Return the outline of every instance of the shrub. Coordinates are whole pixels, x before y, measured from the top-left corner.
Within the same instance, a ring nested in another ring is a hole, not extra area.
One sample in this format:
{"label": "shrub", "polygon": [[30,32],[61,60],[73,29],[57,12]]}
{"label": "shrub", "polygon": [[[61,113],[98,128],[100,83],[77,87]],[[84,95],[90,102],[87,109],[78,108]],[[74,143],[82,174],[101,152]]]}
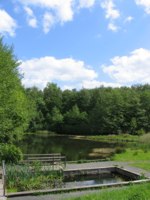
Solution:
{"label": "shrub", "polygon": [[139,135],[140,136],[145,134],[145,133],[144,129],[141,129],[137,131],[137,135]]}
{"label": "shrub", "polygon": [[121,147],[116,147],[115,153],[120,154],[124,152],[125,152],[125,148]]}
{"label": "shrub", "polygon": [[19,148],[12,144],[2,144],[0,147],[0,158],[1,162],[3,160],[5,160],[6,163],[19,163],[17,162],[21,160],[23,156],[21,151],[20,148]]}

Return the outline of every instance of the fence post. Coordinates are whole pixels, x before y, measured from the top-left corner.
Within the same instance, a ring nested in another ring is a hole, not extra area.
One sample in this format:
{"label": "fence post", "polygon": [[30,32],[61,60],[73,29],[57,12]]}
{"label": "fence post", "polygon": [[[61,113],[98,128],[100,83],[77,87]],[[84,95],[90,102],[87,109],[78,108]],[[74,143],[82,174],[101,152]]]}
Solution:
{"label": "fence post", "polygon": [[2,174],[3,188],[3,196],[5,196],[6,180],[6,174],[5,165],[5,161],[3,159],[2,164]]}

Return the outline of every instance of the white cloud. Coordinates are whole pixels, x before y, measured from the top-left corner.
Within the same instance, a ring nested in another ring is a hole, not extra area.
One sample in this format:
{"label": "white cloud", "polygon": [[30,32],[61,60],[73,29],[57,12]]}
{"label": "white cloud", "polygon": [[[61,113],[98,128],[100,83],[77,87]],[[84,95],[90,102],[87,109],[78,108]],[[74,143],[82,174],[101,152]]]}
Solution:
{"label": "white cloud", "polygon": [[28,25],[34,28],[38,27],[37,26],[37,21],[35,16],[31,8],[30,8],[26,6],[25,5],[24,9],[27,15],[27,19]]}
{"label": "white cloud", "polygon": [[79,83],[88,80],[86,81],[94,80],[97,76],[96,72],[88,67],[83,61],[77,61],[71,58],[59,59],[57,59],[53,57],[41,57],[43,58],[27,60],[23,62],[20,67],[20,71],[24,74],[23,84],[27,87],[33,86],[34,85],[39,87],[42,88],[46,86],[47,82],[61,81],[65,83],[69,81],[69,83],[74,82],[72,83],[77,84]]}
{"label": "white cloud", "polygon": [[82,86],[84,88],[89,88],[90,89],[103,86],[106,87],[114,87],[112,88],[117,87],[121,87],[121,84],[117,83],[105,82],[101,82],[96,80],[92,80],[90,81],[83,81]]}
{"label": "white cloud", "polygon": [[44,15],[43,20],[43,29],[44,33],[48,33],[53,25],[55,24],[55,20],[54,16],[50,13],[46,12]]}
{"label": "white cloud", "polygon": [[132,52],[131,52],[129,56],[123,56],[121,57],[117,56],[111,59],[112,65],[104,66],[103,67],[104,72],[106,73],[113,78],[119,83],[125,83],[123,84],[132,83],[150,83],[150,50],[149,50],[141,48],[139,49],[137,49]]}
{"label": "white cloud", "polygon": [[128,16],[124,21],[125,22],[130,22],[134,19],[133,18],[132,16]]}
{"label": "white cloud", "polygon": [[5,34],[10,34],[8,35],[13,36],[15,35],[15,31],[17,27],[17,24],[15,20],[4,10],[0,9],[0,33]]}
{"label": "white cloud", "polygon": [[150,14],[150,0],[135,0],[135,3],[140,6],[143,6],[145,10],[146,13],[149,14]]}
{"label": "white cloud", "polygon": [[119,28],[119,27],[115,25],[115,24],[111,22],[111,23],[108,24],[108,29],[114,32],[117,32]]}
{"label": "white cloud", "polygon": [[119,28],[119,27],[115,25],[114,21],[120,17],[120,13],[119,10],[117,10],[115,5],[113,1],[114,0],[105,0],[101,3],[101,7],[105,10],[105,18],[108,19],[109,19],[108,28],[108,30],[110,30],[114,32],[117,32]]}
{"label": "white cloud", "polygon": [[41,9],[44,14],[45,12],[42,22],[40,18],[39,23],[42,23],[43,31],[46,33],[48,33],[53,25],[58,23],[61,24],[72,20],[73,18],[74,12],[73,8],[74,2],[74,0],[65,0],[65,2],[64,4],[64,0],[22,0],[16,0],[19,1],[23,6],[24,7],[25,7],[29,10],[26,10],[28,14],[28,24],[31,26],[36,27],[36,23],[37,23],[36,19],[32,12],[30,12],[29,8],[37,7]]}
{"label": "white cloud", "polygon": [[105,0],[105,1],[101,3],[101,7],[105,10],[105,15],[106,19],[111,19],[112,20],[116,19],[120,17],[120,14],[119,9],[118,11],[115,7],[115,3],[114,5],[113,0]]}
{"label": "white cloud", "polygon": [[66,89],[70,90],[75,89],[80,89],[84,88],[87,89],[91,89],[100,87],[104,86],[102,87],[113,87],[111,88],[121,87],[122,85],[118,83],[116,83],[102,82],[95,80],[90,80],[92,81],[85,80],[79,83],[67,85],[64,85],[62,88],[62,90],[66,90]]}
{"label": "white cloud", "polygon": [[35,6],[43,8],[43,9],[52,10],[58,18],[60,20],[58,21],[64,22],[72,20],[73,16],[73,12],[72,8],[73,0],[65,0],[65,2],[64,4],[64,0],[25,0],[21,1],[23,0],[17,0],[22,4],[28,6]]}
{"label": "white cloud", "polygon": [[92,7],[95,3],[95,0],[80,0],[79,3],[79,8],[88,8]]}

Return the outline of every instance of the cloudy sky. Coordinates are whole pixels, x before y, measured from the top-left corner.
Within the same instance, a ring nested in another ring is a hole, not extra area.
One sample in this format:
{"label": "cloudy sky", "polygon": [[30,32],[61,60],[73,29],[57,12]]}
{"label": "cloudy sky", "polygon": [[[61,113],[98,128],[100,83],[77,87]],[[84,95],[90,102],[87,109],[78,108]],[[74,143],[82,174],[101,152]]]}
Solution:
{"label": "cloudy sky", "polygon": [[138,84],[150,83],[150,0],[0,0],[0,34],[4,36],[4,41],[8,44],[13,44],[15,53],[17,57],[22,63],[19,67],[20,72],[24,75],[22,82],[27,87],[36,86],[42,89],[49,82],[54,82],[63,89],[82,88],[91,88],[98,87],[102,85],[116,87],[120,86]]}

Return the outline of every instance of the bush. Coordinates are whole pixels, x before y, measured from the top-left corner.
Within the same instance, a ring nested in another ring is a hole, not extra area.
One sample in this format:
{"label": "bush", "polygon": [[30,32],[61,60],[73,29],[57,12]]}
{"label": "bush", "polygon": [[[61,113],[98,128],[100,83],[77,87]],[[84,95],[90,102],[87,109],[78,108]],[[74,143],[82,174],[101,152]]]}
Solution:
{"label": "bush", "polygon": [[2,144],[0,147],[0,161],[5,160],[6,163],[18,163],[18,161],[20,161],[22,159],[23,155],[20,149],[21,148],[16,147],[15,145],[9,144]]}
{"label": "bush", "polygon": [[145,134],[145,133],[144,129],[141,129],[137,131],[137,135],[139,135],[140,136]]}
{"label": "bush", "polygon": [[125,148],[121,147],[116,147],[115,153],[120,154],[125,152]]}

